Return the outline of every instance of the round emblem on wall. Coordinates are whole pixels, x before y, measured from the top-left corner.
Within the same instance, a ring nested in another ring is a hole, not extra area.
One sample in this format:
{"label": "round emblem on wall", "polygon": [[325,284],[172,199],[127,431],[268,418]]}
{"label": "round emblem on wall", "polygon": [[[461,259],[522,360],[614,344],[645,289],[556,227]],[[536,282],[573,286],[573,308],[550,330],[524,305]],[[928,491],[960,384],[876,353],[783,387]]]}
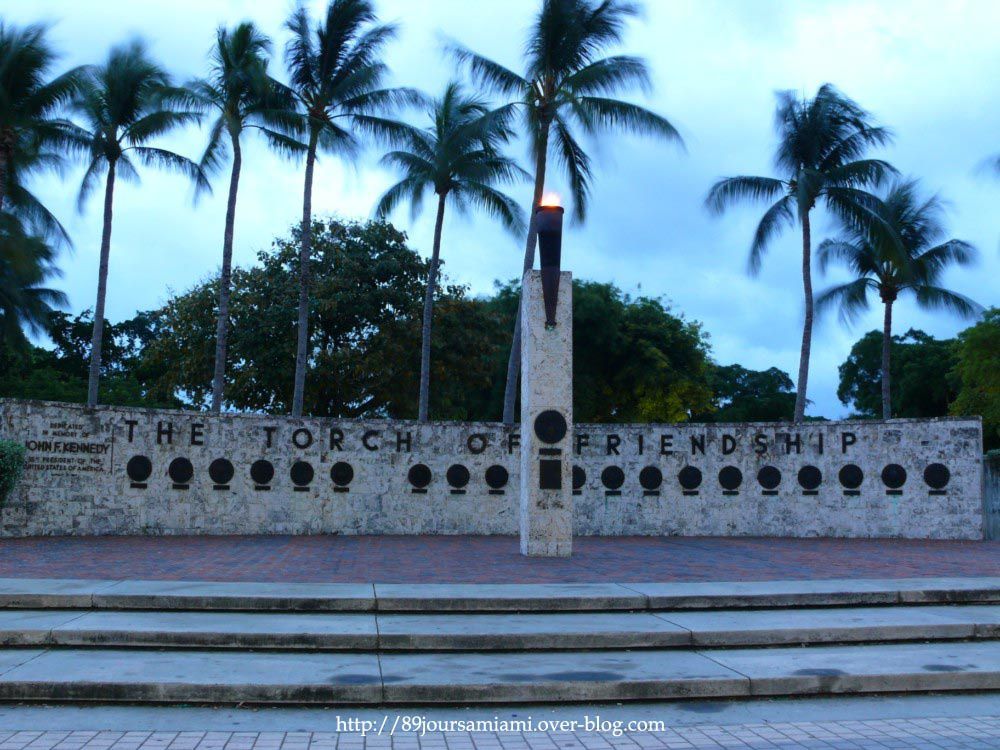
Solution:
{"label": "round emblem on wall", "polygon": [[659,489],[662,484],[662,472],[658,467],[652,466],[647,466],[642,469],[639,474],[639,480],[640,484],[644,490],[651,491]]}
{"label": "round emblem on wall", "polygon": [[462,489],[469,483],[470,477],[470,472],[464,465],[458,464],[454,464],[447,469],[446,476],[446,480],[451,487],[458,489]]}
{"label": "round emblem on wall", "polygon": [[946,465],[939,463],[933,463],[926,467],[923,475],[925,483],[934,490],[940,490],[944,488],[950,480],[950,472]]}
{"label": "round emblem on wall", "polygon": [[890,464],[885,466],[881,474],[881,478],[884,485],[890,489],[900,489],[905,483],[907,478],[907,474],[904,468],[898,464]]}
{"label": "round emblem on wall", "polygon": [[256,461],[251,465],[250,470],[251,478],[256,485],[268,485],[274,477],[274,468],[270,461],[262,459]]}
{"label": "round emblem on wall", "polygon": [[553,410],[547,410],[540,413],[536,418],[534,424],[534,431],[539,440],[546,443],[551,444],[557,443],[564,438],[567,433],[568,427],[565,417],[560,412]]}
{"label": "round emblem on wall", "polygon": [[770,491],[774,490],[780,485],[781,479],[781,471],[775,467],[770,465],[766,465],[759,470],[757,476],[758,483],[766,490]]}
{"label": "round emblem on wall", "polygon": [[816,490],[820,485],[822,481],[822,473],[819,468],[808,464],[800,469],[797,477],[799,485],[804,489],[808,491]]}
{"label": "round emblem on wall", "polygon": [[408,474],[408,480],[412,486],[418,489],[424,489],[430,484],[432,477],[431,471],[429,467],[423,464],[416,464],[409,469]]}
{"label": "round emblem on wall", "polygon": [[213,483],[217,485],[227,485],[232,479],[235,472],[233,465],[228,459],[222,458],[213,460],[209,467],[209,475]]}
{"label": "round emblem on wall", "polygon": [[743,476],[739,468],[734,466],[726,466],[719,471],[718,480],[723,489],[729,491],[734,491],[738,489],[742,482]]}
{"label": "round emblem on wall", "polygon": [[678,479],[683,489],[688,490],[694,490],[698,488],[702,481],[702,473],[698,468],[691,466],[686,466],[678,473]]}
{"label": "round emblem on wall", "polygon": [[309,485],[312,481],[314,477],[314,470],[310,463],[303,461],[297,461],[290,467],[290,477],[294,485],[301,487]]}
{"label": "round emblem on wall", "polygon": [[625,476],[623,471],[620,467],[614,466],[609,466],[604,469],[601,474],[601,479],[602,483],[607,489],[616,490],[620,489],[624,482]]}
{"label": "round emblem on wall", "polygon": [[126,466],[126,472],[129,478],[132,482],[141,483],[146,481],[150,476],[152,472],[152,462],[147,456],[137,455],[129,459]]}
{"label": "round emblem on wall", "polygon": [[331,467],[330,474],[331,479],[336,486],[340,487],[344,487],[350,484],[354,477],[354,470],[350,464],[342,461],[336,463]]}
{"label": "round emblem on wall", "polygon": [[574,490],[580,490],[586,482],[586,474],[585,470],[578,466],[573,466],[572,473],[572,485]]}
{"label": "round emblem on wall", "polygon": [[839,472],[838,477],[841,485],[845,488],[850,490],[854,490],[861,486],[864,477],[862,468],[854,464],[849,464],[842,467]]}
{"label": "round emblem on wall", "polygon": [[491,489],[498,490],[506,486],[509,480],[509,473],[505,467],[500,465],[493,465],[488,467],[485,473],[485,480],[487,484]]}
{"label": "round emblem on wall", "polygon": [[185,484],[189,483],[193,476],[194,472],[193,465],[189,459],[180,457],[173,459],[170,464],[168,470],[168,475],[175,484]]}

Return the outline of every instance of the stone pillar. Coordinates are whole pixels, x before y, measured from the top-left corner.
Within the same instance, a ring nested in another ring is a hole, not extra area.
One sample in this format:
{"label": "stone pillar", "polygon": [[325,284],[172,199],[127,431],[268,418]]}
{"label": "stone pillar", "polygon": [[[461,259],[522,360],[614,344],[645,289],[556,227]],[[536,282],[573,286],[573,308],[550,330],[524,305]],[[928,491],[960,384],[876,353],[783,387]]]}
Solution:
{"label": "stone pillar", "polygon": [[572,548],[573,520],[572,472],[572,275],[568,271],[560,274],[556,326],[546,327],[540,271],[531,270],[524,275],[522,285],[523,303],[521,325],[522,347],[520,439],[521,443],[520,548],[522,554],[532,556],[570,556]]}

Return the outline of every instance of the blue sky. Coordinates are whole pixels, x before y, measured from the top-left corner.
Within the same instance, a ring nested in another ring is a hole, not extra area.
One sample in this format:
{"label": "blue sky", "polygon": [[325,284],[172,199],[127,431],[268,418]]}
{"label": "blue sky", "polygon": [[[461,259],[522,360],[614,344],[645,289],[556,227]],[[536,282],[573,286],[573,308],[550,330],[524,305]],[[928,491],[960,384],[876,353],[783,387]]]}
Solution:
{"label": "blue sky", "polygon": [[[1000,304],[1000,181],[975,173],[978,162],[1000,150],[1000,46],[996,42],[1000,4],[993,1],[874,0],[648,0],[644,19],[632,24],[625,50],[648,58],[656,86],[651,96],[633,98],[669,118],[683,134],[688,150],[635,138],[611,139],[592,150],[597,160],[591,213],[585,226],[568,229],[563,263],[579,277],[618,283],[625,291],[663,297],[678,311],[705,324],[717,361],[797,372],[801,319],[798,232],[789,232],[774,245],[757,278],[745,274],[747,246],[761,208],[748,206],[714,219],[701,208],[705,193],[717,177],[738,173],[768,174],[773,146],[774,91],[788,89],[810,93],[829,80],[896,132],[895,144],[879,154],[949,201],[951,234],[978,245],[982,258],[974,269],[949,271],[946,284],[986,305]],[[182,178],[146,171],[139,186],[125,184],[117,191],[107,314],[116,321],[162,303],[172,291],[183,291],[219,267],[227,178],[216,180],[216,194],[192,206],[190,187]],[[0,0],[0,15],[14,23],[48,20],[65,66],[101,60],[110,46],[137,34],[147,38],[155,55],[181,80],[203,73],[216,26],[251,18],[282,47],[290,2],[222,0],[89,0]],[[451,37],[514,68],[537,0],[377,0],[381,17],[401,24],[401,36],[387,51],[394,82],[438,93],[455,70],[440,53],[442,36]],[[258,142],[246,145],[236,227],[235,261],[247,265],[301,214],[301,166],[278,159]],[[452,213],[444,228],[443,254],[448,277],[482,293],[519,272],[524,240],[506,234],[486,218],[462,219]],[[75,313],[94,305],[100,232],[100,200],[92,200],[82,215],[74,210],[81,169],[38,181],[36,191],[70,231],[76,247],[62,258],[63,286]],[[372,149],[354,166],[324,157],[317,172],[313,211],[365,218],[394,176],[377,166],[378,149]],[[810,380],[811,414],[833,417],[847,413],[836,397],[837,368],[862,332],[881,326],[877,308],[850,330],[832,317],[820,323],[815,334]],[[944,314],[927,314],[905,300],[894,315],[898,332],[914,326],[944,338],[968,324]],[[413,222],[405,209],[394,218],[420,253],[429,254],[433,212]],[[166,139],[165,144],[193,158],[200,155],[206,133],[191,129]],[[834,227],[821,215],[813,222],[816,242],[831,234]],[[528,204],[531,185],[523,184],[510,192]],[[833,275],[815,279],[818,290],[842,278]],[[272,72],[284,76],[279,56]]]}

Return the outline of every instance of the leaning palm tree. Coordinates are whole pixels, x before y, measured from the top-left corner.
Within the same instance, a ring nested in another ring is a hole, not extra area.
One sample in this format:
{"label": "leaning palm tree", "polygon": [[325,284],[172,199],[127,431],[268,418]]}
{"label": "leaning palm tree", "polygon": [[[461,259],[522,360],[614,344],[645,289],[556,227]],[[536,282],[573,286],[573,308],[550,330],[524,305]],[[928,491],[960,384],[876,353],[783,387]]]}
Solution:
{"label": "leaning palm tree", "polygon": [[71,135],[76,146],[86,151],[89,161],[84,174],[78,197],[78,206],[81,210],[101,177],[105,176],[102,237],[88,386],[88,406],[96,406],[102,351],[104,315],[112,225],[114,189],[117,176],[127,181],[139,179],[132,158],[146,166],[172,169],[193,178],[201,189],[210,189],[197,163],[168,150],[147,145],[150,141],[176,128],[200,120],[199,113],[183,108],[191,103],[190,91],[172,86],[169,74],[149,57],[143,42],[136,40],[111,50],[105,63],[90,68],[80,91],[71,104],[72,110],[86,124],[74,128]]}
{"label": "leaning palm tree", "polygon": [[840,219],[853,225],[870,218],[877,201],[865,190],[880,184],[896,171],[886,161],[862,158],[869,147],[887,143],[892,137],[887,129],[873,125],[869,114],[829,84],[823,84],[813,99],[800,99],[792,92],[779,93],[776,120],[779,141],[774,160],[779,177],[738,176],[719,180],[711,189],[706,199],[706,207],[714,213],[721,213],[732,204],[744,200],[776,200],[763,215],[754,234],[749,257],[749,272],[756,275],[770,243],[784,227],[793,225],[797,219],[802,229],[802,252],[801,265],[805,302],[805,309],[794,415],[795,422],[803,421],[806,404],[814,309],[811,269],[811,212],[819,202]]}
{"label": "leaning palm tree", "polygon": [[[592,174],[590,158],[573,132],[576,127],[589,136],[597,136],[613,130],[648,135],[681,142],[678,132],[666,119],[634,104],[613,97],[629,88],[650,89],[648,67],[643,59],[624,55],[603,56],[608,48],[621,43],[627,20],[638,13],[638,5],[626,0],[545,0],[533,24],[526,43],[525,73],[521,75],[467,49],[454,45],[449,49],[458,60],[466,64],[479,82],[494,93],[513,99],[509,107],[520,109],[534,164],[534,185],[523,265],[523,273],[533,268],[536,239],[533,216],[542,199],[550,150],[554,150],[569,183],[575,218],[581,222],[585,218]],[[512,425],[520,363],[520,312],[518,308],[509,358],[502,421]]]}
{"label": "leaning palm tree", "polygon": [[300,5],[285,24],[292,36],[286,47],[286,63],[289,69],[291,87],[303,118],[302,129],[305,136],[305,168],[299,262],[299,290],[296,357],[292,415],[301,417],[308,356],[309,265],[312,240],[312,193],[315,162],[320,150],[351,159],[360,151],[362,134],[384,134],[398,130],[398,124],[377,115],[387,109],[420,99],[411,90],[382,88],[389,69],[380,59],[384,45],[396,34],[396,26],[379,24],[371,0],[331,0],[323,20],[313,28],[307,11]]}
{"label": "leaning palm tree", "polygon": [[484,101],[467,96],[457,83],[449,83],[441,98],[430,104],[428,111],[432,124],[425,129],[408,127],[395,138],[401,147],[384,155],[382,163],[399,169],[404,176],[382,196],[376,208],[378,217],[385,217],[402,201],[409,200],[414,214],[418,213],[425,195],[430,190],[437,196],[437,210],[423,314],[418,419],[426,422],[429,416],[430,359],[433,304],[438,276],[442,231],[446,205],[449,201],[462,213],[473,207],[486,211],[513,232],[524,230],[523,212],[513,200],[494,187],[529,175],[512,160],[498,152],[498,148],[509,140],[511,134],[502,115],[490,112]]}
{"label": "leaning palm tree", "polygon": [[883,419],[891,419],[890,376],[890,357],[893,305],[901,293],[911,292],[919,306],[930,309],[944,308],[966,317],[976,316],[982,310],[977,303],[957,293],[939,286],[941,276],[949,265],[968,265],[974,261],[977,252],[969,243],[954,238],[941,242],[945,234],[942,204],[937,197],[921,199],[916,181],[898,182],[891,187],[878,211],[884,227],[874,232],[861,228],[848,228],[840,238],[822,242],[817,250],[821,271],[834,261],[842,261],[856,278],[852,281],[831,288],[820,294],[816,300],[817,312],[838,305],[842,321],[850,322],[869,306],[869,291],[877,292],[884,306],[881,372],[881,383]]}
{"label": "leaning palm tree", "polygon": [[219,413],[223,400],[228,333],[234,230],[237,196],[242,164],[241,136],[246,129],[257,129],[273,144],[284,150],[295,149],[296,143],[288,137],[288,131],[295,128],[291,91],[269,76],[267,70],[271,41],[250,22],[243,22],[233,29],[219,28],[211,55],[211,70],[208,78],[197,80],[188,85],[197,103],[218,113],[209,131],[209,140],[200,162],[201,169],[207,174],[219,172],[231,151],[232,161],[223,242],[222,264],[219,285],[217,331],[211,405],[211,412]]}
{"label": "leaning palm tree", "polygon": [[59,117],[60,111],[77,90],[82,77],[83,68],[75,68],[50,80],[49,74],[58,57],[45,38],[47,27],[38,23],[19,29],[0,20],[0,208],[22,219],[31,230],[59,242],[68,242],[68,236],[58,221],[26,187],[26,180],[33,172],[62,167],[67,122]]}
{"label": "leaning palm tree", "polygon": [[27,233],[19,220],[8,213],[0,213],[0,349],[19,350],[25,348],[28,342],[24,334],[25,327],[34,334],[47,330],[53,305],[66,304],[65,294],[42,285],[46,280],[60,274],[54,263],[55,252],[43,238]]}

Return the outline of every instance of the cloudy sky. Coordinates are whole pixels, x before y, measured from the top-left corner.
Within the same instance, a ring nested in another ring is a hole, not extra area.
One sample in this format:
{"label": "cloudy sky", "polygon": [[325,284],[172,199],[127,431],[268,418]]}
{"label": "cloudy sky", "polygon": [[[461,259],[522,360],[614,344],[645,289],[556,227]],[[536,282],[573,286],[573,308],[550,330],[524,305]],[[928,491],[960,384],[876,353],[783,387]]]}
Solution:
{"label": "cloudy sky", "polygon": [[[643,103],[667,117],[682,131],[688,149],[622,137],[592,147],[598,162],[590,217],[586,225],[569,230],[563,261],[578,277],[614,282],[630,293],[660,296],[677,311],[705,323],[717,361],[796,372],[802,318],[797,233],[790,232],[774,245],[757,279],[745,274],[747,246],[760,209],[750,206],[713,219],[701,207],[706,190],[720,175],[770,173],[774,92],[787,88],[811,94],[822,82],[833,82],[896,132],[895,144],[880,154],[949,200],[952,234],[978,245],[982,257],[976,269],[949,271],[946,284],[986,305],[1000,303],[1000,182],[975,173],[978,162],[1000,149],[1000,46],[996,42],[1000,5],[994,0],[647,0],[646,17],[632,26],[625,50],[649,59],[656,90]],[[219,266],[225,204],[225,179],[217,179],[215,195],[192,206],[190,187],[180,178],[146,171],[140,186],[123,185],[116,195],[108,307],[109,319],[118,320],[162,303],[171,292],[184,290]],[[12,22],[50,21],[65,66],[99,61],[112,45],[139,34],[179,80],[203,73],[215,27],[251,18],[282,47],[290,0],[0,0],[0,16]],[[442,37],[451,37],[514,68],[538,0],[377,0],[382,18],[399,22],[402,33],[387,55],[397,83],[438,93],[455,70],[440,54]],[[252,142],[246,146],[236,228],[235,262],[246,265],[301,214],[301,169]],[[448,276],[480,293],[519,273],[524,240],[509,236],[485,218],[447,220],[443,252]],[[74,199],[81,174],[78,169],[62,180],[39,181],[36,192],[70,230],[76,248],[61,260],[73,312],[94,306],[100,231],[99,199],[77,214]],[[377,167],[374,149],[353,167],[326,157],[318,168],[313,206],[316,212],[364,218],[394,176]],[[809,413],[833,417],[847,413],[836,397],[837,368],[860,333],[881,326],[875,309],[853,329],[845,330],[833,317],[819,324],[813,346]],[[895,317],[899,331],[914,326],[941,337],[950,336],[966,324],[946,315],[924,313],[903,301]],[[412,223],[406,210],[395,218],[421,253],[430,253],[431,211]],[[164,143],[190,157],[200,156],[205,134],[192,129]],[[827,219],[813,222],[817,241],[833,231]],[[526,205],[531,186],[513,188]],[[816,279],[818,289],[839,278]],[[272,71],[283,78],[280,56]]]}

